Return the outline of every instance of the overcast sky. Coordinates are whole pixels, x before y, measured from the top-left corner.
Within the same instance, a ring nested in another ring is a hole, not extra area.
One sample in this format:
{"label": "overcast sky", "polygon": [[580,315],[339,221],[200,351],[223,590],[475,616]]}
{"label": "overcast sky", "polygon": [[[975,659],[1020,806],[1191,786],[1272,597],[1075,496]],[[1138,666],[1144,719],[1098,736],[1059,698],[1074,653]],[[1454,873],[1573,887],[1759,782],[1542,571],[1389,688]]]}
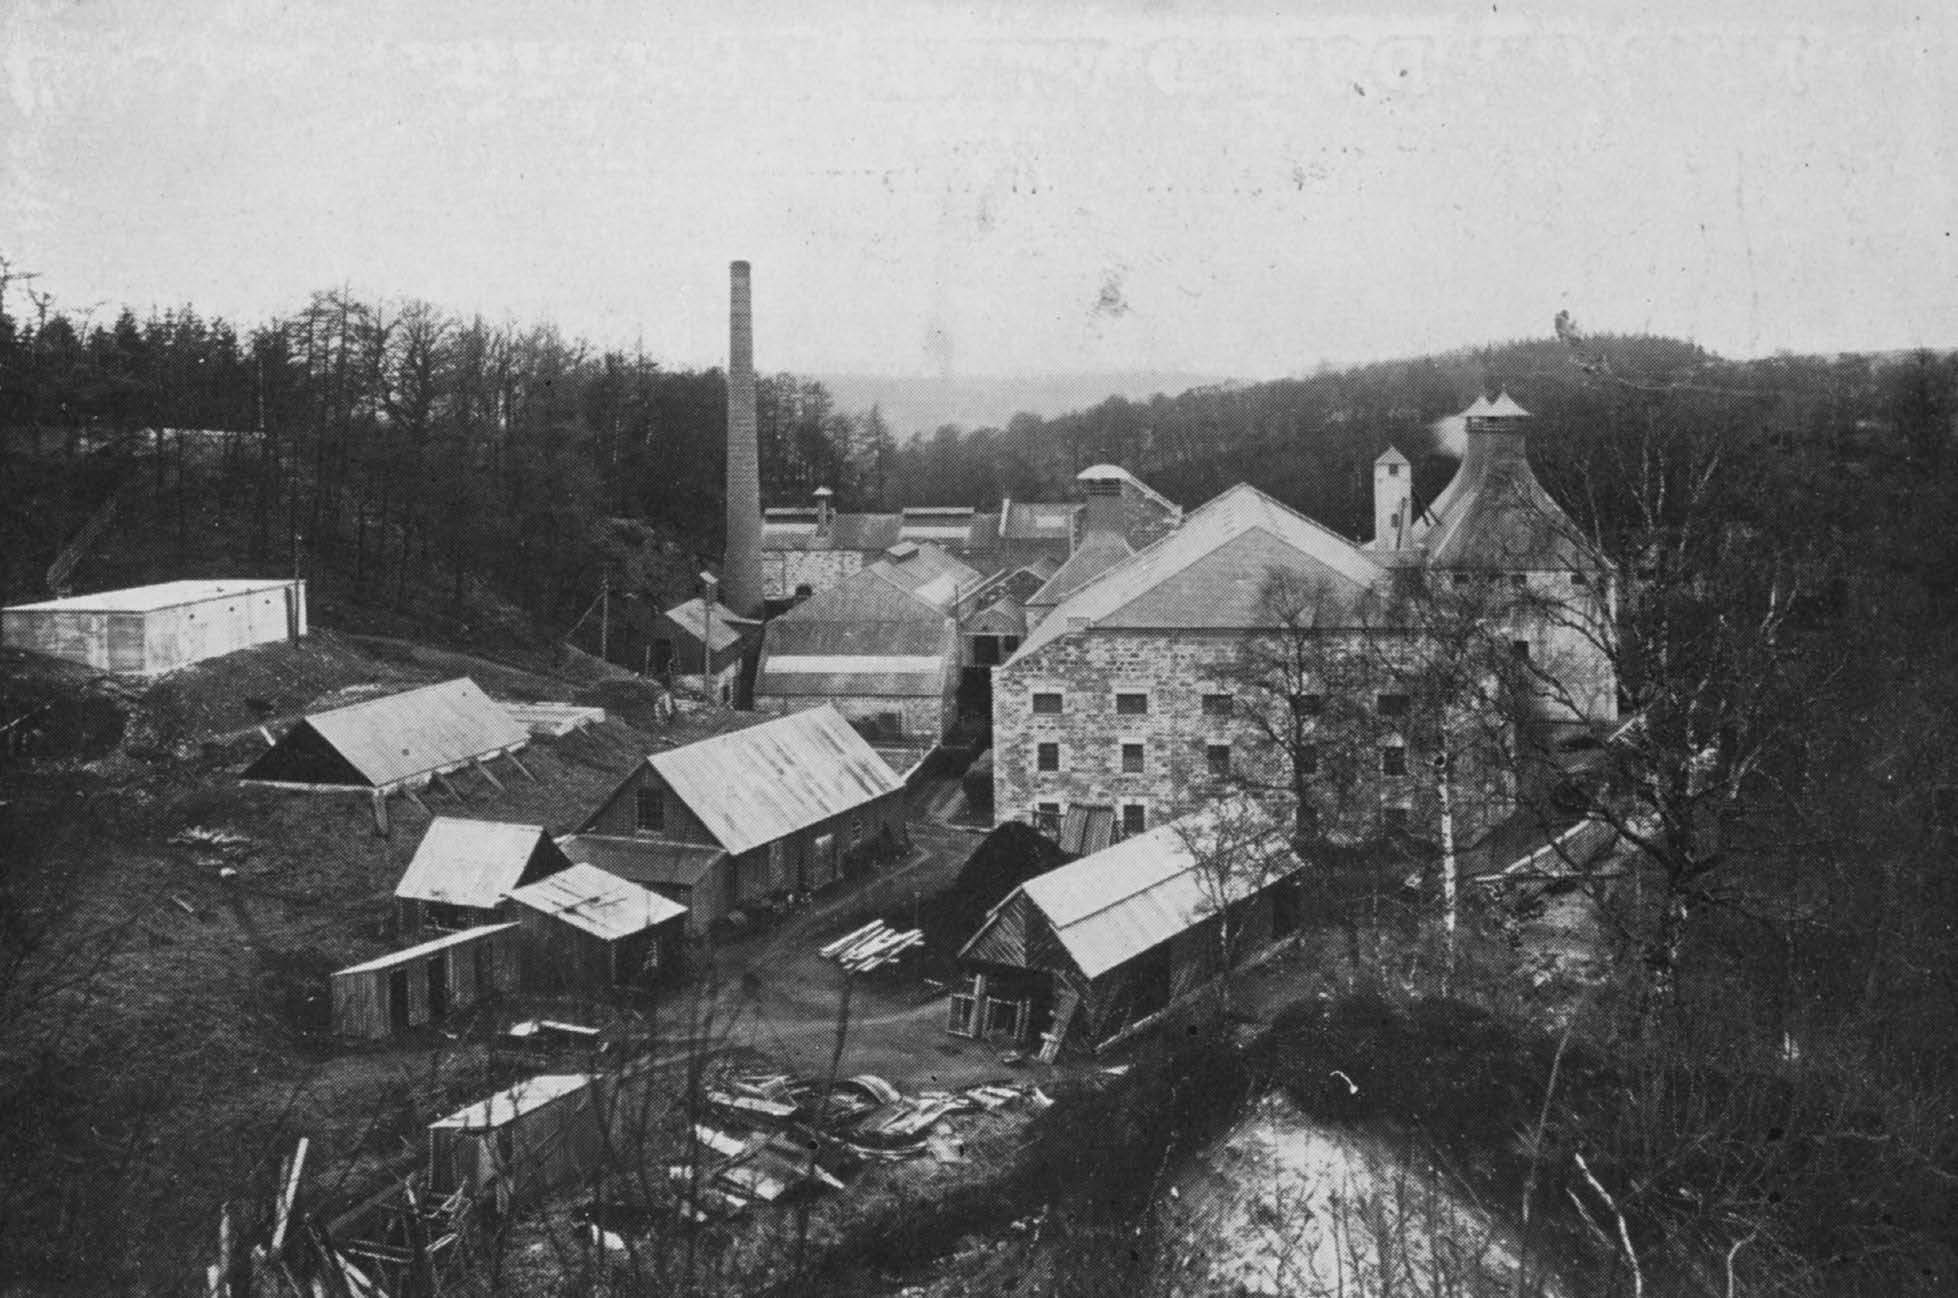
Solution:
{"label": "overcast sky", "polygon": [[425,3],[0,2],[0,251],[71,309],[191,305],[248,325],[293,308],[324,286],[538,323],[687,366],[724,361],[727,261],[754,261],[758,361],[765,369],[906,373],[1177,369],[1255,378],[1548,331],[1559,308],[1589,327],[1683,334],[1726,354],[1958,345],[1958,24],[1949,5],[1820,4],[1317,7],[1137,3],[1084,7],[758,3],[705,18],[646,4],[482,0],[447,11]]}

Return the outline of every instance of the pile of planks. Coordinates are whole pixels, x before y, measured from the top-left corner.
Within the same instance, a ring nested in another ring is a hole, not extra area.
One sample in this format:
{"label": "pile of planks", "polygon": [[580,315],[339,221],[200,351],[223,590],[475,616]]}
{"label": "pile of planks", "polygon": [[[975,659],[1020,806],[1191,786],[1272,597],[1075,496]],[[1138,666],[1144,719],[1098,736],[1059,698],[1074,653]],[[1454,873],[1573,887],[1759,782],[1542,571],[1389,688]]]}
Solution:
{"label": "pile of planks", "polygon": [[310,1141],[302,1136],[293,1155],[284,1161],[267,1212],[254,1216],[245,1204],[226,1201],[221,1207],[216,1260],[206,1268],[203,1295],[214,1298],[386,1298],[382,1286],[337,1247],[317,1221],[294,1210]]}
{"label": "pile of planks", "polygon": [[902,953],[923,942],[922,930],[916,929],[898,931],[879,918],[820,949],[819,955],[834,960],[851,972],[862,973],[896,961]]}

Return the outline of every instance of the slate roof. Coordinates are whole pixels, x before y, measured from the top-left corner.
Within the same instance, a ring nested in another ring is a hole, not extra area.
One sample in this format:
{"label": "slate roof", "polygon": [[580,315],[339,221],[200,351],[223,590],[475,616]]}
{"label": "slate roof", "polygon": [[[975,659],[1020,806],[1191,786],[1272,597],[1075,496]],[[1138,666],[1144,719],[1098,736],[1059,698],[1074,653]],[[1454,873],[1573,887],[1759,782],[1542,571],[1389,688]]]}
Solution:
{"label": "slate roof", "polygon": [[929,603],[942,612],[949,612],[962,594],[978,586],[982,579],[978,572],[937,545],[928,541],[916,543],[914,549],[907,549],[902,545],[866,570]]}
{"label": "slate roof", "polygon": [[1027,601],[1029,605],[1040,607],[1054,606],[1085,584],[1135,553],[1126,538],[1117,533],[1096,531],[1087,536],[1064,563],[1056,571]]}
{"label": "slate roof", "polygon": [[508,891],[519,883],[525,867],[545,834],[542,826],[462,819],[438,815],[430,824],[394,893],[397,898],[493,910]]}
{"label": "slate roof", "polygon": [[[1088,979],[1096,978],[1216,914],[1219,902],[1238,901],[1303,868],[1276,826],[1250,803],[1237,802],[1199,812],[1123,841],[1028,881],[1001,903],[994,915],[1021,896],[1038,908],[1075,965]],[[1246,872],[1220,878],[1205,871],[1203,860],[1218,843],[1245,846]],[[967,944],[968,950],[986,934],[984,927]]]}
{"label": "slate roof", "polygon": [[901,540],[903,516],[896,513],[831,513],[827,526],[817,527],[814,518],[805,511],[770,511],[764,515],[762,545],[765,550],[851,550],[880,553]]}
{"label": "slate roof", "polygon": [[1537,480],[1529,463],[1522,422],[1528,414],[1505,393],[1492,403],[1481,398],[1463,414],[1468,421],[1467,450],[1452,480],[1416,521],[1413,539],[1435,568],[1517,571],[1596,571],[1604,566],[1570,520]]}
{"label": "slate roof", "polygon": [[465,677],[308,716],[298,724],[317,733],[372,786],[389,785],[527,743],[529,731],[469,679]]}
{"label": "slate roof", "polygon": [[903,789],[902,781],[833,707],[825,705],[648,757],[652,767],[723,848],[736,855]]}
{"label": "slate roof", "polygon": [[687,907],[590,864],[575,864],[562,871],[510,892],[511,901],[572,925],[605,941],[615,941],[687,915]]}
{"label": "slate roof", "polygon": [[1012,661],[1025,659],[1072,630],[1093,626],[1167,630],[1238,629],[1272,624],[1263,599],[1273,566],[1324,585],[1331,608],[1349,608],[1373,588],[1386,571],[1374,557],[1348,540],[1252,487],[1240,484],[1223,492],[1189,515],[1179,528],[1107,570],[1067,597],[1034,629]]}
{"label": "slate roof", "polygon": [[1015,502],[1008,500],[1003,505],[999,533],[1003,539],[1016,541],[1055,540],[1071,540],[1074,518],[1082,506],[1073,502]]}

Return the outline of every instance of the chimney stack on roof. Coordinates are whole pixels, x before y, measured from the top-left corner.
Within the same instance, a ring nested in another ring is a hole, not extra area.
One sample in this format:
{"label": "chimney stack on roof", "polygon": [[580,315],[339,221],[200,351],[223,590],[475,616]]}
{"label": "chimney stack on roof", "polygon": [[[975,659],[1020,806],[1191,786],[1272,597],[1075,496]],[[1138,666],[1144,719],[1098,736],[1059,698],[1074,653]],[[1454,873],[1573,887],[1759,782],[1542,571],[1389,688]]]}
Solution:
{"label": "chimney stack on roof", "polygon": [[725,587],[725,604],[740,616],[755,617],[762,613],[761,525],[750,265],[739,259],[730,265],[730,343],[728,377]]}

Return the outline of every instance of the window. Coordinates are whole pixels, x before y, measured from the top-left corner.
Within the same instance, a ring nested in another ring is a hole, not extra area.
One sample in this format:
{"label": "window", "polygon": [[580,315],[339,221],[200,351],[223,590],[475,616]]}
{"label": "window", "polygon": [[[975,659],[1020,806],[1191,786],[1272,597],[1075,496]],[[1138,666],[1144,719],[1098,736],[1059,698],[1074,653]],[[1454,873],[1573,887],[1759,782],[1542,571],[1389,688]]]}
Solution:
{"label": "window", "polygon": [[1231,746],[1227,744],[1207,744],[1205,750],[1206,762],[1210,776],[1219,778],[1229,776],[1231,769]]}
{"label": "window", "polygon": [[1585,588],[1588,584],[1585,574],[1579,571],[1573,571],[1569,573],[1569,581],[1571,586],[1575,588]]}
{"label": "window", "polygon": [[1205,694],[1202,700],[1202,714],[1211,717],[1227,717],[1233,714],[1234,707],[1234,696],[1227,693]]}
{"label": "window", "polygon": [[658,788],[641,788],[635,794],[635,829],[642,832],[662,832],[665,828],[665,806],[663,790]]}
{"label": "window", "polygon": [[1512,654],[1517,660],[1527,662],[1531,657],[1531,646],[1529,641],[1525,639],[1518,639],[1511,642]]}
{"label": "window", "polygon": [[1294,758],[1298,775],[1313,775],[1319,771],[1319,749],[1317,743],[1304,743],[1297,746]]}
{"label": "window", "polygon": [[1133,716],[1148,714],[1148,694],[1139,692],[1117,692],[1116,697],[1116,711],[1118,715]]}
{"label": "window", "polygon": [[1404,806],[1389,806],[1382,809],[1382,820],[1383,828],[1390,832],[1403,832],[1408,828],[1410,810]]}
{"label": "window", "polygon": [[1525,588],[1528,583],[1527,575],[1522,573],[1512,573],[1509,578],[1511,585],[1517,588]]}
{"label": "window", "polygon": [[1032,712],[1037,715],[1054,715],[1063,712],[1062,694],[1058,692],[1035,692],[1032,696]]}
{"label": "window", "polygon": [[1122,743],[1121,748],[1121,771],[1126,774],[1140,773],[1144,771],[1144,745],[1140,743]]}
{"label": "window", "polygon": [[987,634],[981,634],[971,637],[971,647],[974,664],[980,666],[990,666],[999,664],[1001,660],[1000,636]]}
{"label": "window", "polygon": [[1002,655],[1009,655],[1017,649],[1021,642],[1021,637],[1014,635],[1007,635],[1000,637]]}
{"label": "window", "polygon": [[1294,713],[1301,716],[1315,716],[1323,713],[1324,699],[1323,694],[1302,692],[1292,695],[1291,703]]}
{"label": "window", "polygon": [[1399,473],[1399,464],[1389,464],[1387,467],[1388,477],[1397,477]]}
{"label": "window", "polygon": [[1390,718],[1406,717],[1409,707],[1408,695],[1396,693],[1384,693],[1377,696],[1377,709],[1380,716]]}
{"label": "window", "polygon": [[1381,768],[1383,775],[1396,777],[1407,775],[1406,748],[1395,745],[1381,748]]}
{"label": "window", "polygon": [[1129,803],[1122,806],[1121,815],[1122,832],[1126,837],[1144,833],[1147,827],[1147,814],[1146,803]]}
{"label": "window", "polygon": [[1058,836],[1061,824],[1061,807],[1059,802],[1045,801],[1036,804],[1033,819],[1034,827],[1050,837]]}
{"label": "window", "polygon": [[1058,772],[1060,768],[1060,745],[1055,742],[1042,742],[1037,745],[1037,755],[1036,767],[1039,772]]}

